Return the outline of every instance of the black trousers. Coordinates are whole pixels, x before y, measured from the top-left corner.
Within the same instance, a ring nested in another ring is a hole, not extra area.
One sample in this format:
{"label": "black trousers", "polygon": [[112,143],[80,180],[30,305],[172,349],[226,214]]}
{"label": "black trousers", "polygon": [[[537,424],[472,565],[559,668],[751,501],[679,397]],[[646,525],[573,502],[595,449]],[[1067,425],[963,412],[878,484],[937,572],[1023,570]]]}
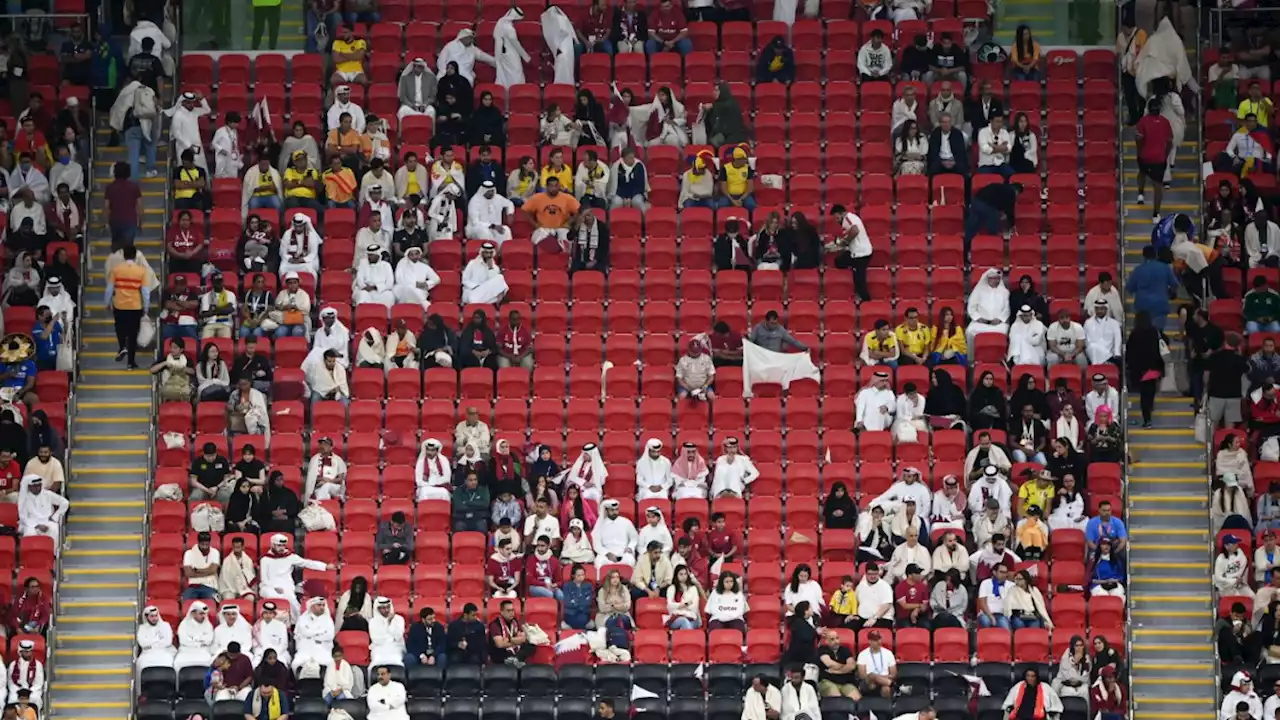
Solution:
{"label": "black trousers", "polygon": [[129,310],[113,309],[115,330],[118,342],[118,349],[126,353],[128,365],[136,365],[135,359],[137,348],[137,338],[143,315],[143,310]]}
{"label": "black trousers", "polygon": [[866,256],[862,257],[850,257],[852,267],[854,287],[857,294],[862,301],[867,301],[871,300],[867,276],[869,265],[871,260],[871,256]]}
{"label": "black trousers", "polygon": [[1135,125],[1143,114],[1141,102],[1136,85],[1136,80],[1134,76],[1127,73],[1122,73],[1122,91],[1125,105],[1127,112],[1126,125]]}
{"label": "black trousers", "polygon": [[1160,380],[1147,380],[1139,383],[1140,405],[1143,421],[1145,424],[1151,422],[1154,408],[1155,397],[1157,393],[1160,382]]}

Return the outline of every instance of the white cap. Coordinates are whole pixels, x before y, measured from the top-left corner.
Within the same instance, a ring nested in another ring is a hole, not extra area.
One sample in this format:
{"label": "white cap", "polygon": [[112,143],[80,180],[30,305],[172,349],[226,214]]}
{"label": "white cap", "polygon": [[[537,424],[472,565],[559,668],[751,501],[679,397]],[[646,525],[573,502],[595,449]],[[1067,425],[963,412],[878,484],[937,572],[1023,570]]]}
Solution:
{"label": "white cap", "polygon": [[271,544],[275,545],[282,544],[288,545],[289,540],[288,536],[282,533],[277,533],[272,536],[271,540]]}

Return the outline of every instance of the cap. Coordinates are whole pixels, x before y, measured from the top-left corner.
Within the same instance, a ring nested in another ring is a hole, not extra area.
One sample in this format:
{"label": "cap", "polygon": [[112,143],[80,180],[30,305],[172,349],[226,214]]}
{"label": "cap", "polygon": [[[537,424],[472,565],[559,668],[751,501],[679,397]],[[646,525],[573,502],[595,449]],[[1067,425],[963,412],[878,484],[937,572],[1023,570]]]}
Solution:
{"label": "cap", "polygon": [[1099,672],[1101,677],[1111,679],[1115,677],[1116,673],[1115,666],[1111,665],[1107,665],[1102,668]]}
{"label": "cap", "polygon": [[294,271],[289,271],[291,272],[286,273],[284,277],[284,281],[295,280],[300,280],[300,277],[298,273]]}
{"label": "cap", "polygon": [[922,573],[922,569],[916,564],[912,563],[907,566],[905,570],[906,574],[909,575],[918,574]]}
{"label": "cap", "polygon": [[1237,536],[1228,534],[1228,535],[1223,536],[1222,541],[1224,545],[1229,544],[1239,544],[1240,540]]}
{"label": "cap", "polygon": [[[289,538],[286,534],[280,533],[275,533],[271,538],[271,544],[288,544]],[[321,438],[322,441],[327,438]]]}

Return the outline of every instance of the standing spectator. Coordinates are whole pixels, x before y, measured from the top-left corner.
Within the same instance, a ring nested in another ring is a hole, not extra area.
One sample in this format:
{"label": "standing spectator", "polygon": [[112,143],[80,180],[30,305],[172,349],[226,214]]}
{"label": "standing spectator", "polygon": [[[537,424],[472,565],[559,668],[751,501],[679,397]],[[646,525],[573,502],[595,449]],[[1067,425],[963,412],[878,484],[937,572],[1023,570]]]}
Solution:
{"label": "standing spectator", "polygon": [[1215,427],[1236,427],[1243,421],[1241,409],[1242,379],[1250,370],[1248,362],[1238,350],[1242,340],[1238,335],[1232,333],[1225,336],[1223,347],[1207,359],[1206,368],[1208,375],[1206,394],[1208,399],[1207,416],[1210,423]]}
{"label": "standing spectator", "polygon": [[1170,308],[1170,297],[1175,295],[1179,286],[1177,278],[1169,264],[1158,261],[1156,248],[1152,245],[1142,247],[1143,262],[1129,274],[1125,289],[1133,299],[1134,310],[1138,312],[1146,311],[1149,315],[1153,327],[1160,331],[1164,330]]}
{"label": "standing spectator", "polygon": [[973,238],[981,232],[990,235],[1003,235],[1001,217],[1005,218],[1009,227],[1013,228],[1015,224],[1015,211],[1018,197],[1024,189],[1020,183],[1002,183],[987,185],[975,192],[965,214],[965,230],[964,243],[967,251]]}
{"label": "standing spectator", "polygon": [[104,190],[105,207],[112,239],[112,250],[114,251],[126,246],[132,246],[137,233],[142,212],[142,193],[137,183],[131,180],[131,172],[129,164],[117,161],[113,169],[114,180]]}
{"label": "standing spectator", "polygon": [[126,360],[128,369],[133,370],[138,368],[136,363],[137,337],[143,316],[149,312],[151,287],[146,286],[150,275],[147,267],[137,262],[137,249],[130,243],[122,248],[123,261],[115,265],[108,274],[105,304],[113,310],[118,347],[116,361]]}
{"label": "standing spectator", "polygon": [[1139,388],[1143,428],[1152,427],[1155,396],[1165,372],[1165,362],[1161,352],[1161,333],[1152,325],[1150,315],[1144,311],[1139,311],[1136,316],[1134,328],[1130,334],[1124,352],[1126,370],[1130,388]]}
{"label": "standing spectator", "polygon": [[1116,42],[1116,54],[1120,59],[1122,87],[1125,106],[1128,110],[1125,124],[1132,125],[1137,122],[1140,111],[1140,98],[1136,84],[1136,75],[1139,55],[1147,39],[1146,31],[1137,27],[1134,18],[1135,12],[1121,12],[1121,29]]}

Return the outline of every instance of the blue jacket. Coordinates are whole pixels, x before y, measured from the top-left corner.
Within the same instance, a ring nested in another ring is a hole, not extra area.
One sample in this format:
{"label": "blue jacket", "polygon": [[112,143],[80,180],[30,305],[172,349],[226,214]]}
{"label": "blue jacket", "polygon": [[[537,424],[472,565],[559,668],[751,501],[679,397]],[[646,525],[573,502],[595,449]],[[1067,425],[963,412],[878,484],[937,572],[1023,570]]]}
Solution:
{"label": "blue jacket", "polygon": [[[1153,228],[1151,236],[1152,245],[1158,249],[1171,246],[1174,238],[1173,223],[1179,213],[1169,213],[1162,218]],[[1193,239],[1198,236],[1196,234],[1196,229],[1193,222],[1189,237]]]}
{"label": "blue jacket", "polygon": [[583,629],[575,626],[580,622],[584,626],[590,619],[595,602],[594,588],[590,582],[585,582],[579,585],[569,581],[562,586],[563,600],[563,611],[565,622],[576,629]]}
{"label": "blue jacket", "polygon": [[1154,318],[1165,317],[1170,311],[1170,294],[1177,291],[1179,284],[1171,266],[1156,260],[1150,259],[1145,261],[1129,274],[1126,284],[1126,291],[1134,300],[1135,312],[1146,311]]}

